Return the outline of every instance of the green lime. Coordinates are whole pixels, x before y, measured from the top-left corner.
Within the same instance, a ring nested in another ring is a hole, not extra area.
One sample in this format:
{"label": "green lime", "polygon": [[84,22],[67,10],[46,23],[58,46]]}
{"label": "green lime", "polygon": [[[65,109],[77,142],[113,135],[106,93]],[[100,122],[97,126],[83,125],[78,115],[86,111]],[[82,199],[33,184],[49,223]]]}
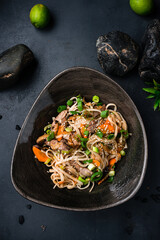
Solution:
{"label": "green lime", "polygon": [[139,15],[147,15],[151,13],[153,8],[153,0],[130,0],[130,6],[133,11]]}
{"label": "green lime", "polygon": [[30,12],[30,20],[33,25],[37,28],[43,28],[47,26],[49,22],[50,18],[50,14],[48,9],[45,5],[41,4],[35,4],[37,5],[33,6]]}

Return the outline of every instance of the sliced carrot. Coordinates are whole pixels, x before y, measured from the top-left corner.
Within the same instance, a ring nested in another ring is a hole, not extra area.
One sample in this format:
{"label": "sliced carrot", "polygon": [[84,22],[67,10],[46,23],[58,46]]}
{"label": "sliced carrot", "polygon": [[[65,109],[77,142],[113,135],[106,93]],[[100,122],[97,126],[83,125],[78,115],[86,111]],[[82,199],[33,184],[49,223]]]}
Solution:
{"label": "sliced carrot", "polygon": [[111,125],[109,120],[106,120],[105,123],[99,126],[98,125],[98,129],[100,129],[104,134],[108,129],[112,134],[114,131],[114,127]]}
{"label": "sliced carrot", "polygon": [[114,158],[110,160],[109,165],[113,166],[116,162],[116,159]]}
{"label": "sliced carrot", "polygon": [[64,181],[60,181],[57,183],[62,184],[64,183]]}
{"label": "sliced carrot", "polygon": [[98,186],[99,185],[103,182],[108,178],[108,175],[105,176],[105,177],[98,182]]}
{"label": "sliced carrot", "polygon": [[86,129],[84,125],[85,124],[81,124],[80,128],[82,136],[84,137],[82,138],[87,138],[86,134],[85,136],[84,133]]}
{"label": "sliced carrot", "polygon": [[[58,129],[57,135],[62,135],[64,132],[64,126],[60,125]],[[61,141],[62,139],[62,137],[57,138],[58,141]]]}
{"label": "sliced carrot", "polygon": [[36,157],[40,162],[44,162],[48,160],[48,158],[45,153],[44,153],[39,149],[37,147],[33,146],[32,148],[33,152]]}
{"label": "sliced carrot", "polygon": [[112,133],[114,133],[114,127],[112,125],[108,125],[108,130]]}
{"label": "sliced carrot", "polygon": [[93,162],[98,168],[100,166],[100,162],[97,160],[93,160]]}

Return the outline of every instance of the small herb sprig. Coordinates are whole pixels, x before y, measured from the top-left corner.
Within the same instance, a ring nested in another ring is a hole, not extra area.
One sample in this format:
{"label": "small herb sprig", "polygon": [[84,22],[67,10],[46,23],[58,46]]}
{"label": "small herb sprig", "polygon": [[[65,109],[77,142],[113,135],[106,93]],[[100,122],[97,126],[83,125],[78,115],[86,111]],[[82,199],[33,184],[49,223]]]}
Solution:
{"label": "small herb sprig", "polygon": [[143,88],[144,91],[149,93],[151,94],[147,97],[148,99],[155,98],[154,107],[154,112],[157,108],[160,112],[160,84],[159,84],[154,80],[153,79],[153,83],[145,83],[152,86],[152,87],[147,88]]}

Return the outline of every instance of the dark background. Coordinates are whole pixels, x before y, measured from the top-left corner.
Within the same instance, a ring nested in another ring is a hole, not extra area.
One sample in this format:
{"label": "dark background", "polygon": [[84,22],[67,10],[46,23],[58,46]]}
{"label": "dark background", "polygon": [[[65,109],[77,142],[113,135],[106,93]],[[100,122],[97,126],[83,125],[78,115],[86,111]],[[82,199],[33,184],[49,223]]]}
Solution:
{"label": "dark background", "polygon": [[[142,186],[138,193],[129,201],[119,206],[110,209],[93,212],[76,212],[53,209],[36,204],[25,199],[16,192],[11,182],[10,171],[11,160],[14,147],[19,131],[15,129],[17,125],[21,126],[28,112],[36,98],[45,85],[58,73],[65,69],[75,66],[87,66],[102,71],[96,56],[96,40],[98,36],[114,30],[119,30],[127,33],[140,44],[146,26],[152,19],[160,15],[160,0],[155,0],[156,8],[155,13],[148,17],[140,17],[131,11],[128,0],[51,0],[41,1],[41,3],[46,4],[50,10],[53,18],[52,22],[48,28],[44,30],[38,30],[33,27],[29,20],[29,12],[32,6],[40,2],[29,0],[23,1],[17,0],[0,0],[0,53],[16,44],[23,43],[30,47],[34,54],[37,60],[37,65],[32,72],[28,73],[13,87],[0,93],[0,114],[2,117],[0,121],[0,134],[1,138],[0,145],[0,240],[15,240],[52,239],[56,240],[67,239],[85,240],[112,239],[159,239],[160,227],[160,177],[159,173],[160,165],[160,112],[153,112],[153,101],[146,99],[147,94],[141,90],[146,85],[139,77],[136,69],[123,78],[111,77],[126,90],[135,103],[143,119],[148,138],[149,151],[148,166],[144,181]],[[25,220],[23,224],[19,224],[19,216],[23,215]],[[26,208],[29,203],[31,205],[31,209]]]}

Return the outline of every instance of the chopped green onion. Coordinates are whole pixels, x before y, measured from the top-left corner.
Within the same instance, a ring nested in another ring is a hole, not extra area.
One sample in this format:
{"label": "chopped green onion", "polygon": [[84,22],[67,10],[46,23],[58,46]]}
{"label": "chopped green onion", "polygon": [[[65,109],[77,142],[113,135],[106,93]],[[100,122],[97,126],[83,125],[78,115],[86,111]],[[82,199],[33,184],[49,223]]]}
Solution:
{"label": "chopped green onion", "polygon": [[72,106],[73,105],[73,101],[72,100],[68,100],[67,103],[68,106]]}
{"label": "chopped green onion", "polygon": [[65,129],[66,132],[71,132],[72,130],[72,128],[70,127],[68,127],[66,128]]}
{"label": "chopped green onion", "polygon": [[85,185],[87,185],[90,179],[90,178],[83,179],[80,175],[78,178],[79,182],[80,181]]}
{"label": "chopped green onion", "polygon": [[47,129],[51,128],[52,124],[48,124],[50,125],[46,125],[44,128],[44,133]]}
{"label": "chopped green onion", "polygon": [[104,103],[101,102],[97,103],[97,106],[102,106],[103,104]]}
{"label": "chopped green onion", "polygon": [[86,143],[88,140],[88,138],[80,138],[81,142],[81,146],[84,148],[86,148]]}
{"label": "chopped green onion", "polygon": [[91,162],[88,166],[88,168],[91,172],[92,171],[97,167],[92,163]]}
{"label": "chopped green onion", "polygon": [[91,152],[87,149],[85,152],[88,156]]}
{"label": "chopped green onion", "polygon": [[84,135],[87,136],[89,135],[89,131],[84,131]]}
{"label": "chopped green onion", "polygon": [[96,133],[97,136],[101,138],[103,137],[103,132],[102,134],[101,130],[98,130]]}
{"label": "chopped green onion", "polygon": [[83,161],[84,165],[86,163],[92,163],[93,161],[93,159],[88,159],[90,160],[85,160]]}
{"label": "chopped green onion", "polygon": [[99,149],[98,148],[93,146],[93,151],[97,153],[99,153]]}
{"label": "chopped green onion", "polygon": [[99,101],[99,97],[95,95],[94,97],[93,95],[92,101],[96,103],[100,102]]}
{"label": "chopped green onion", "polygon": [[100,115],[103,119],[104,118],[108,117],[109,113],[109,111],[107,110],[103,111],[102,111]]}
{"label": "chopped green onion", "polygon": [[114,177],[112,176],[108,178],[107,182],[112,183],[114,179]]}
{"label": "chopped green onion", "polygon": [[120,134],[121,132],[123,136],[127,139],[129,137],[128,130],[126,130],[122,129],[121,131],[120,129]]}
{"label": "chopped green onion", "polygon": [[69,150],[62,150],[61,152],[64,154],[68,154],[73,150],[71,149]]}
{"label": "chopped green onion", "polygon": [[51,130],[49,129],[45,132],[48,134],[52,133],[51,132]]}
{"label": "chopped green onion", "polygon": [[60,105],[57,110],[58,113],[62,112],[62,111],[67,109],[66,105]]}
{"label": "chopped green onion", "polygon": [[80,113],[76,111],[70,111],[71,114],[74,115],[78,114],[79,116]]}
{"label": "chopped green onion", "polygon": [[111,140],[114,136],[114,134],[109,134],[107,137],[107,139]]}
{"label": "chopped green onion", "polygon": [[78,104],[78,110],[81,111],[83,110],[83,106],[82,101],[79,101]]}
{"label": "chopped green onion", "polygon": [[99,168],[98,172],[93,173],[91,177],[91,181],[94,182],[94,181],[98,181],[102,178],[103,174],[101,170]]}
{"label": "chopped green onion", "polygon": [[121,150],[120,152],[121,156],[125,156],[125,154],[126,154],[124,150]]}
{"label": "chopped green onion", "polygon": [[111,170],[108,175],[111,177],[113,177],[115,175],[115,171],[113,170]]}
{"label": "chopped green onion", "polygon": [[52,141],[50,140],[54,139],[54,135],[55,137],[54,132],[53,132],[47,137],[47,141]]}
{"label": "chopped green onion", "polygon": [[44,164],[48,164],[51,160],[49,157],[44,163]]}
{"label": "chopped green onion", "polygon": [[88,141],[88,138],[80,138],[81,141],[86,142]]}

